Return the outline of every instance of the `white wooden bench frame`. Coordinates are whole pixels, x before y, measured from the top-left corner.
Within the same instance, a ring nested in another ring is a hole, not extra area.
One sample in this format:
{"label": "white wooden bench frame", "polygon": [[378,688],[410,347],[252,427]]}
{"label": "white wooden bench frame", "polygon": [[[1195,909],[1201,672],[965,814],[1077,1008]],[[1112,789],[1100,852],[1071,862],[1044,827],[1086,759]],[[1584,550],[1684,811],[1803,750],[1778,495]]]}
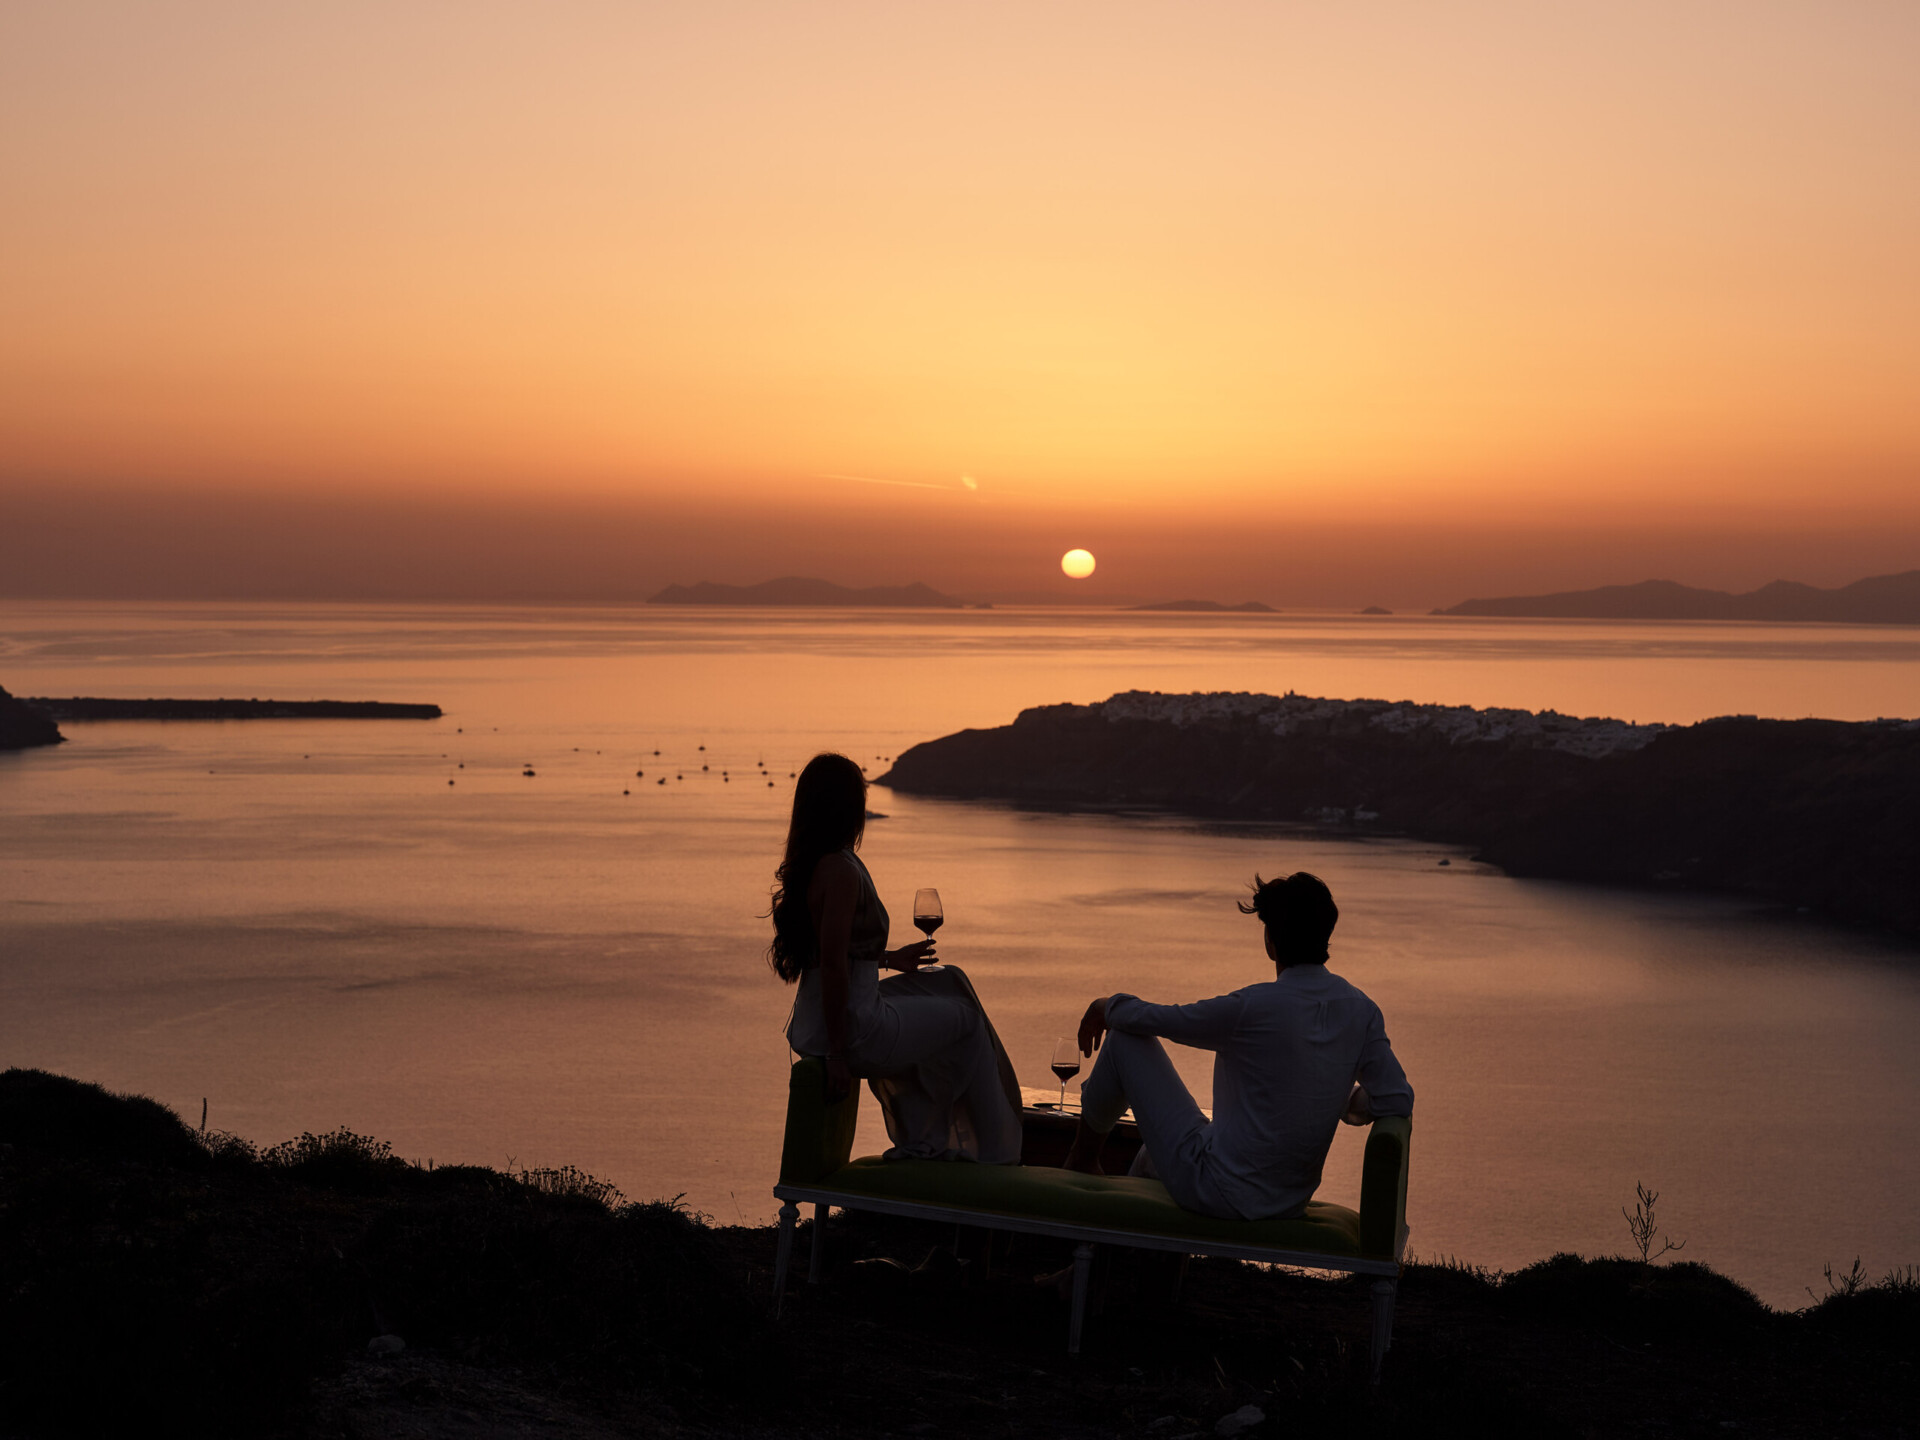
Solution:
{"label": "white wooden bench frame", "polygon": [[1398,1280],[1409,1232],[1403,1223],[1398,1230],[1393,1258],[1346,1256],[1098,1227],[995,1211],[877,1197],[822,1188],[780,1184],[773,1191],[781,1201],[774,1280],[774,1314],[780,1314],[801,1204],[815,1205],[807,1283],[818,1283],[822,1273],[827,1213],[832,1206],[904,1217],[1065,1239],[1075,1242],[1068,1353],[1080,1353],[1094,1245],[1101,1244],[1254,1261],[1317,1271],[1372,1276],[1370,1379],[1378,1383],[1391,1335]]}

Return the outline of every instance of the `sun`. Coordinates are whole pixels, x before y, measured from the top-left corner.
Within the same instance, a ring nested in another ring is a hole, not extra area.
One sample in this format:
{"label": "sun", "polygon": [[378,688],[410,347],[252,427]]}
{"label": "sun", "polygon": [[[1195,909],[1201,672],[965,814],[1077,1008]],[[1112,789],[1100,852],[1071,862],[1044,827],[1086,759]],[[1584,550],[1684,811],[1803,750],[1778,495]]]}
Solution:
{"label": "sun", "polygon": [[1065,553],[1060,562],[1062,571],[1070,578],[1079,579],[1087,578],[1094,572],[1096,565],[1095,557],[1087,549],[1075,548]]}

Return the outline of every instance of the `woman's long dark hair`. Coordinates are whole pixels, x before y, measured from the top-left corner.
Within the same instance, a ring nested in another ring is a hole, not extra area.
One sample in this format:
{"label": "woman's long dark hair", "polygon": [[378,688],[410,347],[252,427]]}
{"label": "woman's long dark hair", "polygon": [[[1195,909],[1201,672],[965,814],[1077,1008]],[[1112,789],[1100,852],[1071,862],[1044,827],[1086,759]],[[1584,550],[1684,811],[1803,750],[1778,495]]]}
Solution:
{"label": "woman's long dark hair", "polygon": [[859,766],[848,757],[832,752],[816,755],[802,770],[796,786],[784,856],[776,872],[771,913],[775,933],[767,954],[771,969],[790,984],[817,962],[817,933],[806,897],[818,862],[824,856],[858,845],[864,831],[867,781]]}

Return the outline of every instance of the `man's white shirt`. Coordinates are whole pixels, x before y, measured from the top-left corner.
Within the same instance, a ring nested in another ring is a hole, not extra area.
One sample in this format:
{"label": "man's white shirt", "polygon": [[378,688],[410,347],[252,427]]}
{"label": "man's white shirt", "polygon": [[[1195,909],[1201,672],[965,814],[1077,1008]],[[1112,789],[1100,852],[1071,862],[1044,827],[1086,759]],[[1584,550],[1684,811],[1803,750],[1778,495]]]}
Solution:
{"label": "man's white shirt", "polygon": [[1363,1087],[1372,1116],[1411,1115],[1414,1094],[1388,1040],[1381,1010],[1366,994],[1322,965],[1289,965],[1276,979],[1188,1005],[1158,1005],[1125,993],[1111,996],[1106,1017],[1109,1028],[1215,1051],[1212,1112],[1199,1165],[1209,1189],[1233,1212],[1249,1218],[1299,1214],[1320,1183],[1324,1162],[1356,1081]]}

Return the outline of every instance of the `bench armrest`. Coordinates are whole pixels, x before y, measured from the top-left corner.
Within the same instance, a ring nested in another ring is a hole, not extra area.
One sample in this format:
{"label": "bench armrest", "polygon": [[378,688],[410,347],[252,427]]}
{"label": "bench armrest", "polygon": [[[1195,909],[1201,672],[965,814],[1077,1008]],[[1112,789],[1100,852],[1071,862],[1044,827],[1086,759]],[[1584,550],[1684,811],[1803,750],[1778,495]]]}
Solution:
{"label": "bench armrest", "polygon": [[1382,1117],[1372,1122],[1364,1153],[1360,1203],[1360,1239],[1363,1255],[1395,1259],[1405,1224],[1411,1120],[1407,1117]]}
{"label": "bench armrest", "polygon": [[849,1160],[858,1117],[860,1086],[856,1083],[842,1100],[830,1104],[825,1097],[825,1063],[816,1057],[803,1057],[790,1068],[788,1104],[779,1182],[792,1185],[808,1185],[843,1167]]}

